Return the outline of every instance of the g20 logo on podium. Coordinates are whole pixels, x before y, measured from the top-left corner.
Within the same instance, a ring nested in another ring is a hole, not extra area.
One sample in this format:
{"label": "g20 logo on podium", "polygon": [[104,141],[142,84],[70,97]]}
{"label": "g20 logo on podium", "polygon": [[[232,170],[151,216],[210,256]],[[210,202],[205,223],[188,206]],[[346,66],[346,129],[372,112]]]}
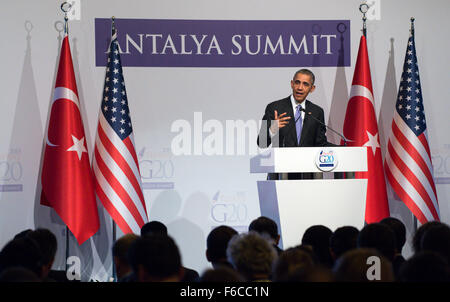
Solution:
{"label": "g20 logo on podium", "polygon": [[318,169],[324,172],[328,172],[333,170],[337,165],[338,161],[337,157],[335,153],[332,149],[323,149],[317,154],[315,162]]}

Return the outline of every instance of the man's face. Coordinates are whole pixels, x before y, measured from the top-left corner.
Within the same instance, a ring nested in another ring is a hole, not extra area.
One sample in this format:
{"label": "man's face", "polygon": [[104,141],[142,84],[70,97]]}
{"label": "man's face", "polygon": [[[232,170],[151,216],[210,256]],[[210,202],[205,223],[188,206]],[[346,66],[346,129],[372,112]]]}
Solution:
{"label": "man's face", "polygon": [[294,98],[297,102],[302,103],[306,98],[310,92],[314,91],[315,87],[312,83],[311,78],[309,75],[298,73],[291,82],[291,86],[293,93]]}

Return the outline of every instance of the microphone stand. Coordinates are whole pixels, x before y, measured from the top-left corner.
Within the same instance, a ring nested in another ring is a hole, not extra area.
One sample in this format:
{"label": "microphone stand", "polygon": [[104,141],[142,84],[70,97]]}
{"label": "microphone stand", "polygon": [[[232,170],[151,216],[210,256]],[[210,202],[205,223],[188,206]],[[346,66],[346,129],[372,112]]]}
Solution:
{"label": "microphone stand", "polygon": [[300,110],[304,112],[309,116],[331,131],[336,134],[343,139],[344,143],[344,146],[347,146],[347,139],[340,133],[336,131],[324,123],[314,116],[313,116],[311,112],[306,112],[306,110],[301,107],[300,106]]}

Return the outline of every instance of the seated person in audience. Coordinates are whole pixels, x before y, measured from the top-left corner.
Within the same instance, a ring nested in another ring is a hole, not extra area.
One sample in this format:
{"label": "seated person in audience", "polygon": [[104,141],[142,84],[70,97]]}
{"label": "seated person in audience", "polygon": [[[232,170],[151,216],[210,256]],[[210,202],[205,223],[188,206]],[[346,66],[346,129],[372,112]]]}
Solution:
{"label": "seated person in audience", "polygon": [[296,247],[292,247],[280,253],[273,267],[272,280],[278,282],[293,281],[294,276],[298,271],[303,270],[308,270],[315,266],[315,264],[311,254],[302,249]]}
{"label": "seated person in audience", "polygon": [[201,276],[199,279],[200,282],[244,282],[245,280],[238,272],[233,269],[226,266],[219,266],[219,267],[211,269],[207,269]]}
{"label": "seated person in audience", "polygon": [[[142,226],[141,231],[141,236],[154,235],[162,235],[167,236],[168,234],[167,228],[162,222],[158,221],[150,221]],[[199,276],[198,272],[192,269],[182,266],[183,274],[183,278],[179,281],[184,282],[189,282],[198,281]]]}
{"label": "seated person in audience", "polygon": [[2,272],[0,274],[0,283],[5,282],[40,282],[42,281],[35,273],[28,269],[23,267],[17,266],[19,267],[10,267],[6,269]]}
{"label": "seated person in audience", "polygon": [[151,221],[149,222],[144,224],[141,229],[141,236],[149,235],[153,235],[157,234],[162,235],[167,235],[168,233],[167,228],[162,222],[158,221]]}
{"label": "seated person in audience", "polygon": [[395,252],[394,257],[392,263],[395,276],[397,277],[401,266],[405,262],[405,258],[402,255],[402,250],[404,245],[406,241],[406,228],[404,224],[398,219],[393,217],[388,217],[380,221],[381,224],[385,224],[391,228],[395,235]]}
{"label": "seated person in audience", "polygon": [[430,251],[435,252],[439,254],[445,258],[448,263],[450,263],[450,228],[447,224],[441,223],[440,225],[436,225],[429,227],[423,235],[421,242],[421,251]]}
{"label": "seated person in audience", "polygon": [[37,244],[42,254],[43,270],[43,282],[70,282],[67,278],[66,271],[62,270],[51,270],[54,261],[57,250],[57,240],[55,235],[48,229],[39,228],[35,230],[27,233],[27,237],[33,239]]}
{"label": "seated person in audience", "polygon": [[232,265],[227,261],[226,251],[227,247],[230,240],[233,236],[238,234],[236,230],[228,226],[223,225],[215,228],[209,233],[206,242],[207,246],[206,253],[206,257],[208,261],[212,264],[213,268],[218,268],[222,266],[225,266],[232,269]]}
{"label": "seated person in audience", "polygon": [[423,234],[431,227],[437,225],[441,225],[441,222],[435,221],[431,221],[422,225],[415,231],[412,242],[414,253],[417,253],[421,251],[421,242]]}
{"label": "seated person in audience", "polygon": [[328,227],[321,225],[315,225],[308,228],[304,233],[301,241],[302,245],[308,245],[312,246],[314,254],[315,254],[318,260],[321,265],[330,268],[333,264],[333,260],[332,260],[329,247],[330,239],[332,232]]}
{"label": "seated person in audience", "polygon": [[129,252],[129,260],[136,278],[138,282],[178,282],[182,280],[183,274],[183,270],[181,264],[181,256],[178,247],[175,242],[170,236],[158,235],[149,235],[138,238],[134,241]]}
{"label": "seated person in audience", "polygon": [[14,239],[22,238],[28,236],[26,235],[34,230],[31,229],[26,229],[16,234],[13,238]]}
{"label": "seated person in audience", "polygon": [[435,252],[429,251],[422,251],[417,253],[412,257],[403,263],[400,269],[398,281],[402,282],[450,282],[450,268],[445,258],[441,255]]}
{"label": "seated person in audience", "polygon": [[139,236],[131,233],[123,236],[117,240],[113,245],[112,250],[113,260],[116,272],[118,282],[129,282],[134,281],[135,276],[134,275],[130,264],[128,260],[128,252],[131,246],[139,237]]}
{"label": "seated person in audience", "polygon": [[309,267],[299,267],[294,270],[290,275],[288,282],[335,282],[335,278],[330,268],[325,267],[321,265],[317,266]]}
{"label": "seated person in audience", "polygon": [[227,255],[228,260],[239,273],[248,281],[270,281],[271,276],[272,266],[277,257],[277,253],[273,246],[265,239],[255,232],[250,232],[248,233],[240,234],[233,237],[228,244]]}
{"label": "seated person in audience", "polygon": [[42,280],[43,274],[43,266],[42,255],[38,246],[36,242],[32,239],[25,236],[20,238],[14,239],[8,242],[3,248],[0,253],[0,274],[4,271],[9,268],[16,267],[22,267],[31,271],[40,279]]}
{"label": "seated person in audience", "polygon": [[395,235],[391,228],[384,224],[378,223],[374,223],[364,226],[360,232],[357,239],[357,248],[372,248],[377,250],[387,258],[391,263],[394,259],[395,253]]}
{"label": "seated person in audience", "polygon": [[[336,261],[333,267],[333,272],[337,282],[392,282],[395,280],[391,262],[381,253],[377,250],[372,248],[358,248],[346,252],[340,257]],[[379,261],[379,270],[376,270],[376,263],[368,262],[369,257],[373,257],[374,255]]]}
{"label": "seated person in audience", "polygon": [[269,240],[276,250],[279,255],[282,251],[278,246],[280,240],[280,236],[278,233],[278,227],[275,221],[267,217],[262,216],[252,221],[249,226],[248,231],[254,231],[258,233]]}
{"label": "seated person in audience", "polygon": [[342,226],[344,227],[337,228],[330,238],[330,254],[333,259],[333,262],[338,258],[344,253],[348,251],[357,247],[357,239],[359,231],[356,227],[350,226]]}

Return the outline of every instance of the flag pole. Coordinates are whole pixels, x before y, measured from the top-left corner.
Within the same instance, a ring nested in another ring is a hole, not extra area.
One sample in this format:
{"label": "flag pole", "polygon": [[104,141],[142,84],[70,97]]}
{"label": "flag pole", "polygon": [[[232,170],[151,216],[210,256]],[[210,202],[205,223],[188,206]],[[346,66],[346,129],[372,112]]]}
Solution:
{"label": "flag pole", "polygon": [[[117,237],[116,230],[116,224],[113,218],[112,220],[112,237],[113,245],[116,241],[116,235]],[[111,38],[115,35],[116,31],[115,24],[115,16],[112,16],[111,21],[112,19],[111,32]],[[117,273],[115,264],[113,259],[112,264],[112,271],[114,280],[118,281],[117,280]]]}
{"label": "flag pole", "polygon": [[369,6],[368,4],[364,3],[359,6],[360,13],[361,12],[363,15],[362,19],[363,21],[363,25],[362,32],[365,38],[366,37],[367,39],[367,32],[366,19],[367,21],[366,13],[368,12]]}
{"label": "flag pole", "polygon": [[[60,7],[61,10],[64,14],[64,34],[68,36],[68,13],[71,9],[73,5],[68,2],[63,2]],[[68,267],[68,263],[67,261],[69,257],[69,229],[67,225],[65,227],[65,269],[67,273]]]}
{"label": "flag pole", "polygon": [[[415,32],[414,29],[414,23],[415,19],[416,18],[412,17],[410,19],[411,22],[410,27],[410,32],[412,37],[414,37]],[[413,220],[413,229],[416,230],[418,229],[418,224],[417,217],[412,212]]]}
{"label": "flag pole", "polygon": [[[112,221],[112,230],[113,244],[116,240],[116,224],[113,218]],[[112,16],[111,36],[112,37],[114,36],[116,32],[115,23],[115,16]],[[115,277],[115,268],[113,265],[113,273]]]}

